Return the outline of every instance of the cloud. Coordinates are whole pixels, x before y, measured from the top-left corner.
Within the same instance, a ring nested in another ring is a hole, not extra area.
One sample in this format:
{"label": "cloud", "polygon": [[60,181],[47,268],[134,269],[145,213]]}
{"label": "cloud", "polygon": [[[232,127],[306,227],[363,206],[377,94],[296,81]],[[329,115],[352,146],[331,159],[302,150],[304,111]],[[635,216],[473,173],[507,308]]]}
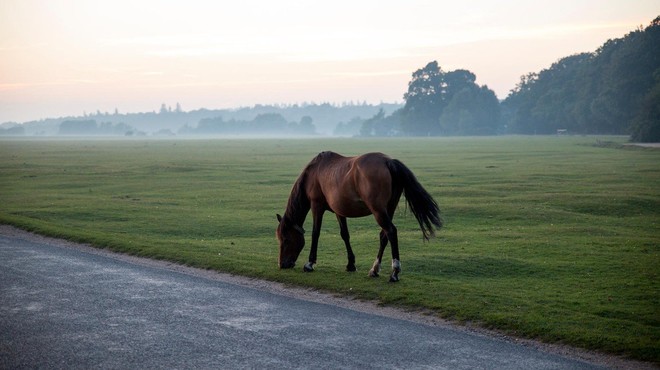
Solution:
{"label": "cloud", "polygon": [[35,82],[27,82],[5,83],[0,83],[0,91],[6,91],[26,89],[44,87],[53,87],[64,86],[83,85],[98,84],[104,81],[85,79],[73,79],[71,80],[67,80]]}
{"label": "cloud", "polygon": [[141,75],[146,76],[161,76],[165,74],[163,71],[144,71],[146,72],[142,72]]}

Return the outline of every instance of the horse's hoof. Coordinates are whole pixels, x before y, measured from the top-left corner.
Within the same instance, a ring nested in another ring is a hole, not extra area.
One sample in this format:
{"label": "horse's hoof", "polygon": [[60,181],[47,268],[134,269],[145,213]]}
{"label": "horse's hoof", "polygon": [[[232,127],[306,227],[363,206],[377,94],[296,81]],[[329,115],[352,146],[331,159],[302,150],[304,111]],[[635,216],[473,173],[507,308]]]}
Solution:
{"label": "horse's hoof", "polygon": [[368,275],[370,277],[375,278],[379,277],[379,274],[373,270],[371,270]]}
{"label": "horse's hoof", "polygon": [[313,272],[314,270],[314,268],[312,264],[308,262],[304,265],[303,270],[305,272]]}
{"label": "horse's hoof", "polygon": [[398,276],[392,275],[389,280],[389,282],[397,282],[399,281],[399,277]]}
{"label": "horse's hoof", "polygon": [[356,265],[350,264],[348,266],[347,264],[346,271],[349,272],[356,272],[357,270],[355,266]]}

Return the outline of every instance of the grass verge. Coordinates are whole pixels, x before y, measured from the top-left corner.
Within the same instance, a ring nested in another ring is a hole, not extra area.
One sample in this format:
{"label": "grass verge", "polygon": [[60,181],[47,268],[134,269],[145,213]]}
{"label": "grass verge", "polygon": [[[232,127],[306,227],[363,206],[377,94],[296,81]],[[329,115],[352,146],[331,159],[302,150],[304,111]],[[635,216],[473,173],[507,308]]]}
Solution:
{"label": "grass verge", "polygon": [[[489,138],[417,139],[217,140],[111,141],[97,140],[0,140],[0,221],[33,231],[136,255],[175,261],[183,264],[300,285],[409,308],[420,308],[456,321],[474,323],[522,337],[577,346],[659,363],[660,323],[658,271],[660,264],[660,150],[621,150],[618,144],[594,145],[596,138],[576,137],[497,137]],[[300,265],[290,272],[276,269],[275,213],[282,212],[293,183],[303,166],[320,150],[332,150],[349,155],[379,150],[403,161],[440,204],[446,226],[431,242],[424,242],[411,214],[401,205],[394,220],[399,230],[403,271],[401,283],[389,284],[386,275],[374,280],[365,276],[377,252],[378,230],[372,217],[348,220],[359,273],[344,273],[346,258],[338,227],[330,213],[326,216],[320,242],[317,272],[303,275]],[[624,142],[622,138],[600,138],[610,143]]]}

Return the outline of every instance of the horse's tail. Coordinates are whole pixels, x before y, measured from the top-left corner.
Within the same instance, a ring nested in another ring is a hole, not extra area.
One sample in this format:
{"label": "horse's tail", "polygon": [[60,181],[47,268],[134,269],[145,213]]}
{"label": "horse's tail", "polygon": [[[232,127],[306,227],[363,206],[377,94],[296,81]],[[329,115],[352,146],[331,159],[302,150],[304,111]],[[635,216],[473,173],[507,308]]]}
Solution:
{"label": "horse's tail", "polygon": [[429,193],[424,189],[410,169],[397,159],[392,159],[387,161],[387,165],[392,176],[394,187],[398,182],[402,187],[408,205],[418,222],[422,231],[424,238],[428,240],[430,236],[434,235],[433,224],[439,230],[442,226],[442,221],[439,214],[440,213],[439,206]]}

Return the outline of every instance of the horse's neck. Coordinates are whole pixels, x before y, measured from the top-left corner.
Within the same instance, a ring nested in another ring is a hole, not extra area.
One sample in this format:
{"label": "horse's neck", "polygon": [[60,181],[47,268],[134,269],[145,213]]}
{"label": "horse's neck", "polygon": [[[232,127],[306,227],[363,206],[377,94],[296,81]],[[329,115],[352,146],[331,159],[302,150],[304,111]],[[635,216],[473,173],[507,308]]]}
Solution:
{"label": "horse's neck", "polygon": [[310,202],[304,190],[295,193],[292,193],[285,211],[285,216],[286,216],[297,225],[302,226],[309,211],[311,207]]}
{"label": "horse's neck", "polygon": [[304,224],[305,219],[310,209],[309,205],[304,207],[290,207],[285,211],[285,215],[296,224],[300,226]]}

